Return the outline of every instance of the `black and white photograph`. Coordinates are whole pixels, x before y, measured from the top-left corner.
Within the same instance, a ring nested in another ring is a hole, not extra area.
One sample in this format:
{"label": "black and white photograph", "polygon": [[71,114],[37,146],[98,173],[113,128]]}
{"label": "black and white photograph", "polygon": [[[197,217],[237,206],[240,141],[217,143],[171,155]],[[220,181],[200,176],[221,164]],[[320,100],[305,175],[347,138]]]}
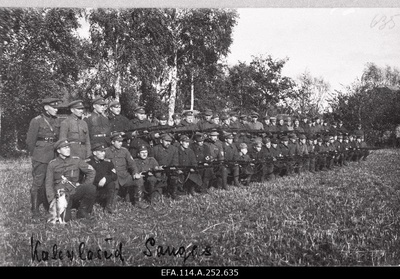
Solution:
{"label": "black and white photograph", "polygon": [[158,3],[67,2],[63,5],[39,1],[38,5],[0,2],[0,267],[144,267],[149,277],[244,277],[259,267],[393,267],[400,264],[400,5],[387,1],[333,5],[278,2],[261,5],[259,1],[239,3],[185,2]]}

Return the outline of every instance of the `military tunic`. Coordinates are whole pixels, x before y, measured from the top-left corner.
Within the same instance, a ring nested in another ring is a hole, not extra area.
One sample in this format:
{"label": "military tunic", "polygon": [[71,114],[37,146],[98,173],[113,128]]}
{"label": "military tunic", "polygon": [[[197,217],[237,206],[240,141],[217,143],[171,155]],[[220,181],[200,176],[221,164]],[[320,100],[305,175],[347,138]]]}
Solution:
{"label": "military tunic", "polygon": [[[132,136],[130,143],[130,145],[129,150],[131,154],[135,159],[137,156],[137,152],[140,147],[141,146],[146,146],[149,150],[151,146],[150,144],[151,138],[150,134],[147,135],[143,135],[136,137],[137,136]],[[137,118],[130,120],[131,128],[133,130],[138,129],[147,128],[151,127],[153,124],[147,119],[140,120]]]}
{"label": "military tunic", "polygon": [[61,122],[60,129],[60,138],[66,138],[70,141],[71,145],[70,144],[71,152],[71,156],[77,156],[84,160],[91,156],[91,148],[89,132],[87,123],[73,114],[70,114],[65,120]]}
{"label": "military tunic", "polygon": [[132,174],[140,173],[139,172],[138,168],[134,160],[129,152],[126,148],[122,147],[118,149],[113,146],[111,146],[106,149],[105,157],[109,159],[113,162],[117,175],[117,179],[120,186],[132,186],[127,184],[132,181]]}
{"label": "military tunic", "polygon": [[92,144],[96,142],[100,142],[105,144],[108,145],[110,144],[111,128],[110,122],[108,118],[105,116],[96,112],[97,111],[93,111],[89,117],[84,119],[86,121],[88,128],[91,145]]}

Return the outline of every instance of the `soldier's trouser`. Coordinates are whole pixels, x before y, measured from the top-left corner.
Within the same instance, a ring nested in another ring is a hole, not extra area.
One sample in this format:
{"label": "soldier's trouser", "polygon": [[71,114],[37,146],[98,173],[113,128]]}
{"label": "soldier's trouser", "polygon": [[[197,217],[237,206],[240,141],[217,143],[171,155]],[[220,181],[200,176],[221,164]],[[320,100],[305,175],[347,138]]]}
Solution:
{"label": "soldier's trouser", "polygon": [[302,162],[300,172],[304,172],[309,171],[310,167],[310,158],[305,158]]}
{"label": "soldier's trouser", "polygon": [[82,184],[76,188],[73,194],[67,196],[68,204],[66,212],[65,221],[69,221],[71,218],[71,208],[77,208],[78,210],[77,214],[77,218],[84,218],[88,216],[88,214],[92,212],[96,197],[96,187],[92,184]]}
{"label": "soldier's trouser", "polygon": [[144,181],[144,193],[143,198],[150,202],[151,202],[155,191],[157,191],[157,187],[158,179],[154,176],[148,176]]}
{"label": "soldier's trouser", "polygon": [[315,158],[310,158],[309,163],[309,171],[311,172],[315,172],[316,170],[316,158],[314,157]]}
{"label": "soldier's trouser", "polygon": [[112,181],[112,182],[106,184],[102,187],[97,187],[96,202],[98,202],[103,208],[108,210],[112,209],[115,196],[116,192],[116,186],[117,182],[116,181]]}
{"label": "soldier's trouser", "polygon": [[332,156],[328,156],[326,159],[326,168],[328,169],[332,169],[334,164],[334,157]]}
{"label": "soldier's trouser", "polygon": [[285,166],[285,170],[284,174],[288,175],[292,175],[294,172],[294,161],[290,160],[288,161],[286,161]]}
{"label": "soldier's trouser", "polygon": [[232,175],[233,179],[233,182],[235,186],[239,186],[240,184],[239,180],[240,172],[239,165],[234,165],[236,166],[231,166],[226,168],[227,172],[227,179],[229,174]]}
{"label": "soldier's trouser", "polygon": [[177,175],[173,175],[173,174],[169,176],[167,182],[167,192],[171,197],[172,199],[176,199],[177,197],[177,191],[179,182],[179,178]]}
{"label": "soldier's trouser", "polygon": [[50,210],[49,209],[49,204],[46,196],[45,187],[45,181],[47,168],[48,164],[32,160],[32,185],[30,190],[31,200],[31,209],[32,213],[39,214],[39,207],[42,203],[46,211]]}
{"label": "soldier's trouser", "polygon": [[212,182],[213,185],[218,189],[218,188],[227,189],[228,174],[227,169],[225,166],[219,166],[214,169],[214,172],[216,176],[216,177]]}
{"label": "soldier's trouser", "polygon": [[326,170],[326,157],[322,155],[321,155],[317,157],[316,162],[316,169],[317,171]]}

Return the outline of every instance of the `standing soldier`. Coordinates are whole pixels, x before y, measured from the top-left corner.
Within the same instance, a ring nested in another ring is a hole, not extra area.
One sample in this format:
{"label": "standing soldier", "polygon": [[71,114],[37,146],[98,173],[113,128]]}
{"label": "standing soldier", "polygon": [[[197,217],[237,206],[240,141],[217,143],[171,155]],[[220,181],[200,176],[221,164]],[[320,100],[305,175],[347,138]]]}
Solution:
{"label": "standing soldier", "polygon": [[315,173],[316,171],[316,156],[315,151],[314,140],[313,136],[309,135],[307,139],[307,151],[309,155],[309,170],[311,173]]}
{"label": "standing soldier", "polygon": [[48,164],[54,157],[54,142],[58,140],[60,122],[57,117],[59,98],[44,98],[41,103],[44,107],[44,112],[31,120],[27,134],[26,143],[27,144],[29,153],[32,157],[31,159],[32,163],[32,175],[33,179],[30,191],[31,199],[31,205],[32,217],[36,218],[40,216],[39,207],[42,203],[47,212],[49,205],[46,198],[45,191],[45,184],[46,172]]}
{"label": "standing soldier", "polygon": [[173,123],[173,127],[178,127],[182,126],[181,123],[182,120],[180,115],[178,114],[174,114],[172,115]]}
{"label": "standing soldier", "polygon": [[91,147],[88,127],[86,122],[82,118],[84,110],[83,100],[77,100],[67,104],[73,114],[68,116],[65,120],[61,122],[60,129],[60,138],[66,138],[69,140],[71,152],[71,156],[77,156],[83,160],[89,158],[91,154]]}
{"label": "standing soldier", "polygon": [[117,183],[116,187],[119,191],[119,195],[124,199],[127,200],[127,193],[129,196],[129,200],[133,205],[137,205],[141,208],[140,198],[142,194],[140,187],[143,184],[141,180],[143,179],[136,164],[128,150],[122,146],[123,138],[121,133],[116,133],[111,136],[111,146],[106,149],[105,157],[113,162],[116,171],[117,177]]}
{"label": "standing soldier", "polygon": [[249,151],[249,155],[252,160],[255,161],[254,171],[253,178],[257,180],[259,177],[259,181],[262,182],[266,179],[267,174],[267,170],[266,165],[267,167],[266,157],[264,153],[264,148],[262,144],[262,141],[258,140],[255,140],[252,145],[252,147]]}
{"label": "standing soldier", "polygon": [[325,171],[327,170],[326,166],[327,152],[326,146],[323,143],[323,139],[319,137],[317,140],[317,143],[315,147],[315,151],[317,155],[316,162],[316,171]]}
{"label": "standing soldier", "polygon": [[211,110],[210,109],[207,109],[202,113],[203,117],[204,118],[197,123],[198,127],[198,129],[202,131],[207,130],[208,130],[219,127],[212,121],[213,114]]}
{"label": "standing soldier", "polygon": [[[65,217],[65,221],[71,220],[71,208],[78,208],[76,217],[79,218],[94,219],[90,214],[92,211],[96,196],[96,188],[93,184],[96,172],[93,167],[77,156],[71,156],[70,142],[66,139],[61,139],[54,144],[54,148],[58,154],[56,158],[49,162],[46,175],[46,193],[49,204],[53,199],[54,201],[57,189],[63,189],[67,191],[66,196],[68,203]],[[80,177],[84,177],[84,181],[80,181]]]}
{"label": "standing soldier", "polygon": [[282,156],[279,145],[279,140],[275,137],[271,139],[271,147],[270,149],[271,155],[273,159],[274,165],[274,176],[282,176],[283,174],[284,165],[282,161],[279,160]]}
{"label": "standing soldier", "polygon": [[[179,163],[178,151],[177,147],[171,145],[172,140],[173,140],[171,136],[167,134],[163,134],[160,139],[160,144],[153,147],[153,156],[160,166],[164,167],[168,167],[177,166]],[[177,200],[178,198],[177,196],[178,178],[176,175],[172,174],[168,175],[164,172],[161,176],[160,180],[162,180],[163,185],[166,186],[167,192],[173,200]]]}
{"label": "standing soldier", "polygon": [[254,112],[252,112],[250,116],[251,116],[251,120],[248,124],[248,128],[254,130],[264,130],[264,125],[260,122],[258,121],[259,115],[258,113]]}
{"label": "standing soldier", "polygon": [[[152,126],[152,124],[148,118],[147,120],[147,116],[143,107],[138,107],[135,111],[135,118],[131,120],[131,129],[133,129],[133,132],[131,133],[132,137],[129,150],[131,154],[134,158],[137,157],[139,147],[143,145],[147,146],[147,148],[150,148],[150,142],[151,140],[150,135],[146,129]],[[139,129],[142,131],[140,132],[136,131],[135,129]]]}
{"label": "standing soldier", "polygon": [[296,155],[295,153],[296,148],[291,145],[289,145],[289,140],[288,136],[283,136],[281,139],[281,143],[279,147],[280,147],[281,155],[286,159],[284,164],[285,168],[283,170],[282,175],[286,175],[290,176],[293,175],[294,171],[294,163],[293,156]]}
{"label": "standing soldier", "polygon": [[295,118],[294,121],[293,131],[298,135],[302,134],[306,133],[305,132],[304,128],[300,126],[300,123],[298,118]]}
{"label": "standing soldier", "polygon": [[113,212],[113,204],[115,199],[116,189],[116,180],[117,178],[116,171],[113,164],[110,159],[105,159],[105,151],[107,147],[104,143],[99,142],[92,144],[92,151],[93,155],[85,161],[94,168],[96,172],[96,175],[94,180],[94,184],[97,190],[96,193],[96,201],[102,206],[104,211],[110,214],[114,213]]}
{"label": "standing soldier", "polygon": [[300,163],[299,169],[299,173],[309,171],[310,165],[310,161],[307,144],[307,140],[305,135],[300,133],[299,138],[298,151],[298,155],[302,156],[301,161],[299,159],[299,165]]}
{"label": "standing soldier", "polygon": [[107,105],[105,100],[101,97],[97,97],[92,101],[93,111],[89,117],[85,119],[88,127],[91,146],[94,143],[99,142],[104,144],[108,146],[110,143],[111,127],[110,122],[107,116],[105,116],[106,107]]}
{"label": "standing soldier", "polygon": [[111,133],[110,135],[117,132],[121,132],[125,134],[124,136],[123,147],[128,148],[130,140],[130,136],[126,133],[131,130],[132,130],[131,124],[128,118],[121,114],[121,106],[119,102],[117,101],[111,101],[109,104],[109,110],[108,117],[110,124],[110,129]]}
{"label": "standing soldier", "polygon": [[[231,133],[227,133],[224,137],[225,142],[223,144],[223,153],[226,161],[228,161],[227,170],[227,175],[231,174],[233,176],[233,180],[234,186],[238,187],[243,186],[239,181],[239,173],[240,169],[238,164],[233,163],[233,161],[237,160],[238,154],[238,150],[236,146],[233,142],[234,137]],[[231,161],[230,163],[228,162]]]}
{"label": "standing soldier", "polygon": [[227,129],[231,128],[231,124],[229,115],[225,114],[224,113],[221,117],[222,122],[221,125],[222,131],[223,129]]}
{"label": "standing soldier", "polygon": [[246,143],[241,143],[239,146],[238,154],[236,158],[240,163],[239,164],[239,181],[244,181],[243,185],[245,186],[249,186],[254,172],[254,164],[250,161],[252,161],[252,159],[248,153],[248,147]]}

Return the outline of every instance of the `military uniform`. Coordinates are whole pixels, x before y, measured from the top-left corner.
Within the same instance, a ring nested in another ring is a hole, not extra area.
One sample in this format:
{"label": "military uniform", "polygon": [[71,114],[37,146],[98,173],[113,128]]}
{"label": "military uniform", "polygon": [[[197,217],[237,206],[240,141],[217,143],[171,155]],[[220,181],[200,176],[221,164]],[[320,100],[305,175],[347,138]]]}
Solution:
{"label": "military uniform", "polygon": [[[238,159],[238,150],[235,144],[229,144],[228,142],[224,142],[223,145],[223,150],[224,156],[226,161],[234,161]],[[235,186],[240,186],[239,178],[240,172],[239,165],[228,163],[227,167],[226,167],[228,176],[230,174],[233,178],[233,182]],[[233,135],[229,134],[225,136],[227,137],[225,138],[231,137],[229,138],[233,138]],[[225,182],[228,183],[228,181]]]}
{"label": "military uniform", "polygon": [[[91,156],[91,148],[89,131],[87,123],[85,121],[73,114],[70,114],[65,120],[61,122],[60,129],[60,138],[67,138],[70,142],[71,156],[77,156],[84,160]],[[68,106],[71,108],[84,108],[81,100],[71,102]]]}
{"label": "military uniform", "polygon": [[[106,116],[94,110],[89,117],[84,119],[88,126],[90,140],[91,144],[99,142],[108,145],[110,144],[111,128],[109,120]],[[101,97],[93,99],[92,104],[95,105],[106,105],[105,100]]]}
{"label": "military uniform", "polygon": [[[161,176],[159,173],[155,173],[152,175],[147,176],[140,182],[144,184],[139,187],[144,189],[144,193],[143,197],[151,203],[152,199],[155,194],[155,191],[159,191],[163,187],[162,183],[158,183]],[[159,165],[157,161],[154,157],[147,157],[143,159],[139,157],[134,159],[135,162],[138,168],[139,173],[155,170]],[[139,152],[144,150],[148,151],[147,147],[143,146],[138,149]]]}
{"label": "military uniform", "polygon": [[[119,195],[123,198],[126,198],[127,192],[129,195],[129,200],[134,206],[139,199],[141,194],[140,185],[143,185],[142,178],[138,179],[134,179],[132,175],[140,173],[139,172],[138,168],[133,158],[127,149],[123,147],[119,149],[112,145],[106,149],[105,157],[109,159],[113,162],[117,175],[117,183],[116,187],[119,191]],[[122,141],[123,139],[121,134],[117,133],[111,137],[111,141]]]}
{"label": "military uniform", "polygon": [[[88,214],[92,212],[93,205],[95,201],[96,193],[96,188],[93,184],[95,178],[96,172],[93,167],[77,156],[72,156],[64,158],[63,159],[60,154],[58,157],[50,161],[47,169],[45,185],[47,199],[49,203],[55,198],[55,194],[58,189],[65,189],[66,191],[68,203],[65,220],[66,221],[71,220],[71,208],[78,208],[77,217],[80,218],[88,217]],[[70,144],[66,139],[61,139],[55,144],[54,148],[57,149]],[[74,186],[64,181],[63,176],[74,185]],[[84,181],[80,182],[81,174],[84,174]],[[80,186],[76,186],[78,182]]]}
{"label": "military uniform", "polygon": [[[210,163],[212,158],[211,151],[209,147],[209,146],[204,143],[201,145],[197,142],[204,141],[205,140],[204,135],[200,134],[195,136],[195,142],[189,146],[194,152],[196,159],[197,163],[206,163],[204,164]],[[209,167],[211,168],[206,168],[198,170],[199,175],[201,176],[202,182],[200,189],[201,192],[206,192],[210,185],[209,185],[211,180],[215,179],[216,177],[214,173],[213,168]]]}
{"label": "military uniform", "polygon": [[[223,148],[223,144],[217,137],[216,141],[210,140],[212,139],[207,140],[204,144],[208,146],[209,148],[211,159],[213,161],[221,161],[225,159]],[[211,181],[210,180],[210,184],[218,188],[222,187],[222,189],[227,189],[227,171],[226,167],[222,164],[213,168],[213,171],[217,178]],[[210,136],[214,135],[215,136],[219,136],[218,132],[214,131],[209,134]]]}
{"label": "military uniform", "polygon": [[[58,139],[60,124],[60,119],[47,113],[44,113],[31,120],[27,134],[26,142],[30,156],[31,154],[32,172],[32,185],[30,190],[31,200],[31,210],[34,217],[39,217],[39,207],[43,202],[44,209],[49,210],[49,204],[47,201],[45,193],[45,180],[48,163],[55,158],[54,148],[54,144]],[[43,105],[57,106],[59,99],[55,98],[47,98],[42,101]]]}
{"label": "military uniform", "polygon": [[[112,213],[113,209],[113,203],[115,198],[116,190],[116,182],[117,178],[116,171],[113,164],[110,159],[101,160],[94,155],[85,161],[95,169],[96,175],[94,180],[94,184],[97,189],[96,200],[108,213]],[[92,149],[94,151],[101,150],[105,150],[106,146],[101,143],[95,143]],[[99,185],[99,181],[105,178],[105,184],[102,186]]]}
{"label": "military uniform", "polygon": [[[177,166],[179,163],[178,150],[176,146],[170,145],[167,148],[160,144],[153,147],[152,152],[153,156],[160,166],[166,166],[168,167],[173,166]],[[164,173],[161,177],[162,183],[167,186],[167,193],[172,197],[170,198],[176,199],[177,197],[178,177],[173,174],[168,175]],[[172,142],[172,137],[167,134],[162,135],[162,140]]]}
{"label": "military uniform", "polygon": [[[202,180],[200,175],[196,172],[190,172],[187,174],[180,174],[180,182],[182,186],[188,193],[193,194],[195,189],[202,187]],[[189,148],[185,148],[181,145],[178,149],[178,156],[179,166],[186,166],[191,167],[195,170],[198,164],[194,152]],[[189,142],[189,137],[183,135],[179,141],[185,141]]]}
{"label": "military uniform", "polygon": [[323,142],[322,138],[318,138],[317,142],[318,142],[316,146],[315,147],[315,151],[317,155],[316,160],[316,171],[325,171],[327,170],[326,166],[327,150],[325,145],[321,143]]}
{"label": "military uniform", "polygon": [[[131,152],[132,157],[136,158],[137,157],[138,149],[143,145],[149,148],[151,147],[150,142],[151,142],[151,138],[150,134],[143,134],[138,136],[133,135],[132,134],[129,148],[130,154]],[[142,121],[138,118],[135,118],[130,121],[130,125],[132,129],[132,130],[139,129],[143,130],[143,128],[149,128],[154,125],[150,122],[150,120],[146,118],[145,117]],[[145,114],[145,112],[144,108],[140,107],[138,107],[135,111],[135,113]]]}

